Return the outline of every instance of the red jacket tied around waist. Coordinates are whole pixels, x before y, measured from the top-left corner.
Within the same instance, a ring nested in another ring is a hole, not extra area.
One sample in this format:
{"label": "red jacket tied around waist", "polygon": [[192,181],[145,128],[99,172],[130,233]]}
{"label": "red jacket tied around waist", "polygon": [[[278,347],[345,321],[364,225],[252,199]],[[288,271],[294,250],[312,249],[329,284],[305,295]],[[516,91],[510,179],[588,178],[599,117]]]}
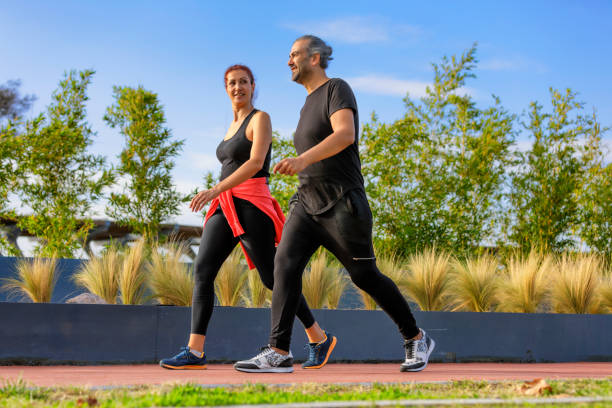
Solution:
{"label": "red jacket tied around waist", "polygon": [[[258,177],[249,179],[231,189],[225,191],[212,201],[204,221],[204,226],[220,204],[223,212],[235,237],[239,236],[245,233],[239,221],[234,204],[233,197],[249,201],[272,220],[275,230],[275,243],[277,246],[281,238],[285,217],[277,201],[271,196],[267,182],[266,177]],[[240,244],[250,269],[256,268],[250,258],[241,242]]]}

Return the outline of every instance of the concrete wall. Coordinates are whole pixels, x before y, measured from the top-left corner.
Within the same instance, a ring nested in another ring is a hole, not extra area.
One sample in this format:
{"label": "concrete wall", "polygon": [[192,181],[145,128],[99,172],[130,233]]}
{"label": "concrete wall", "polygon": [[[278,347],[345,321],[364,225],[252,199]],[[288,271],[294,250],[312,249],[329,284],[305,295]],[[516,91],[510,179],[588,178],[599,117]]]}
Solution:
{"label": "concrete wall", "polygon": [[[149,363],[173,355],[188,341],[190,310],[184,307],[5,303],[0,303],[0,364],[51,364]],[[430,333],[437,345],[431,360],[448,362],[487,361],[542,362],[584,361],[612,361],[612,315],[506,314],[502,313],[432,312],[415,312],[419,325]],[[403,357],[402,340],[393,322],[381,311],[349,310],[315,310],[314,314],[322,326],[338,337],[339,343],[331,358],[335,361],[400,361]],[[230,362],[252,356],[267,342],[270,320],[270,309],[216,307],[208,330],[206,351],[210,361]],[[297,319],[294,326],[292,350],[297,360],[306,358],[306,337]]]}

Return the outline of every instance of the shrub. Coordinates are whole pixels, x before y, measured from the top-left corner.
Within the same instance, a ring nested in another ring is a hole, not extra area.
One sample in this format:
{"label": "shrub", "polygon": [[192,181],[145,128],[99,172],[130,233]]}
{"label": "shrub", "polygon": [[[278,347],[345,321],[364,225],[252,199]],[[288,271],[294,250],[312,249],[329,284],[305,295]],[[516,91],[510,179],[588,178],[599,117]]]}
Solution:
{"label": "shrub", "polygon": [[552,272],[553,260],[551,256],[543,256],[535,251],[531,251],[527,257],[519,254],[512,256],[509,260],[507,264],[505,273],[499,283],[499,289],[497,293],[497,310],[502,312],[523,313],[535,313],[543,302],[548,292],[547,286]]}
{"label": "shrub", "polygon": [[193,273],[187,264],[183,263],[181,259],[186,252],[187,244],[174,242],[170,242],[161,248],[158,247],[151,250],[150,260],[145,266],[148,276],[149,274],[148,284],[151,290],[153,298],[163,305],[191,306],[193,293],[194,283]]}
{"label": "shrub", "polygon": [[215,293],[220,306],[238,306],[241,300],[241,295],[247,275],[245,266],[241,264],[242,251],[240,246],[237,245],[222,265],[218,274],[215,280]]}
{"label": "shrub", "polygon": [[573,256],[566,253],[559,257],[555,263],[556,272],[553,279],[552,294],[552,308],[554,312],[561,313],[574,313],[578,314],[591,313],[597,313],[600,309],[600,303],[597,295],[601,280],[602,261],[598,256],[591,254],[580,254]]}
{"label": "shrub", "polygon": [[461,311],[486,312],[490,310],[495,297],[498,277],[497,274],[497,262],[495,258],[486,254],[479,257],[466,259],[465,261],[453,261],[452,283],[449,293],[451,300],[453,311]]}
{"label": "shrub", "polygon": [[409,259],[407,263],[408,271],[406,278],[405,290],[408,296],[419,306],[421,310],[428,311],[443,310],[447,308],[447,301],[446,297],[449,285],[450,255],[444,251],[437,251],[435,247],[431,247],[420,253],[413,254]]}
{"label": "shrub", "polygon": [[84,288],[103,299],[108,304],[116,304],[119,287],[119,280],[120,270],[122,263],[122,257],[117,246],[111,246],[105,250],[100,257],[93,257],[83,264],[73,277],[74,282],[79,286]]}
{"label": "shrub", "polygon": [[35,258],[32,260],[21,259],[16,263],[17,277],[13,279],[9,278],[4,280],[3,290],[17,294],[29,299],[33,302],[38,303],[47,303],[51,301],[52,294],[57,280],[56,267],[57,262],[56,258]]}

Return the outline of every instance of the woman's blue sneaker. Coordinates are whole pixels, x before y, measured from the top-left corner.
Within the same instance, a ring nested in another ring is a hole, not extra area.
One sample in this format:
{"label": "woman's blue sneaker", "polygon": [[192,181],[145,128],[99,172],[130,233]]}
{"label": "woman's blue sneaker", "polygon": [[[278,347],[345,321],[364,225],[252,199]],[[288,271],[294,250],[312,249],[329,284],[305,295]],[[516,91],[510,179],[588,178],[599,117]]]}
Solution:
{"label": "woman's blue sneaker", "polygon": [[181,352],[173,357],[166,359],[162,359],[160,362],[160,366],[164,368],[170,369],[181,370],[201,370],[206,369],[206,357],[204,353],[200,359],[190,351],[189,347],[182,347]]}
{"label": "woman's blue sneaker", "polygon": [[307,361],[302,364],[302,368],[307,369],[316,369],[321,368],[327,363],[330,356],[337,343],[337,338],[329,333],[325,332],[327,339],[321,343],[308,343],[309,353],[309,357]]}

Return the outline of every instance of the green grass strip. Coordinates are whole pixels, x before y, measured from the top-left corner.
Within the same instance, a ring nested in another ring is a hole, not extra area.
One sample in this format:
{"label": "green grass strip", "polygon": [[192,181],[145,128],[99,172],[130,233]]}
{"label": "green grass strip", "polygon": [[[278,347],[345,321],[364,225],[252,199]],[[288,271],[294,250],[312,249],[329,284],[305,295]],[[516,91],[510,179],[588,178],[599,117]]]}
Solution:
{"label": "green grass strip", "polygon": [[[519,398],[533,398],[520,392],[521,382],[508,381],[500,382],[472,381],[459,381],[444,383],[365,384],[357,385],[306,384],[283,386],[255,384],[231,387],[204,387],[194,384],[126,387],[106,389],[94,389],[74,387],[33,387],[22,381],[4,382],[0,389],[0,407],[81,407],[94,406],[99,407],[212,406],[276,404],[309,403],[339,401],[371,401],[373,406],[375,401],[437,400],[463,400],[493,398],[507,400]],[[551,386],[538,398],[559,398],[584,397],[612,397],[612,378],[604,379],[554,380],[547,383]],[[583,406],[612,406],[608,400],[587,404]],[[520,402],[521,406],[533,404]]]}

